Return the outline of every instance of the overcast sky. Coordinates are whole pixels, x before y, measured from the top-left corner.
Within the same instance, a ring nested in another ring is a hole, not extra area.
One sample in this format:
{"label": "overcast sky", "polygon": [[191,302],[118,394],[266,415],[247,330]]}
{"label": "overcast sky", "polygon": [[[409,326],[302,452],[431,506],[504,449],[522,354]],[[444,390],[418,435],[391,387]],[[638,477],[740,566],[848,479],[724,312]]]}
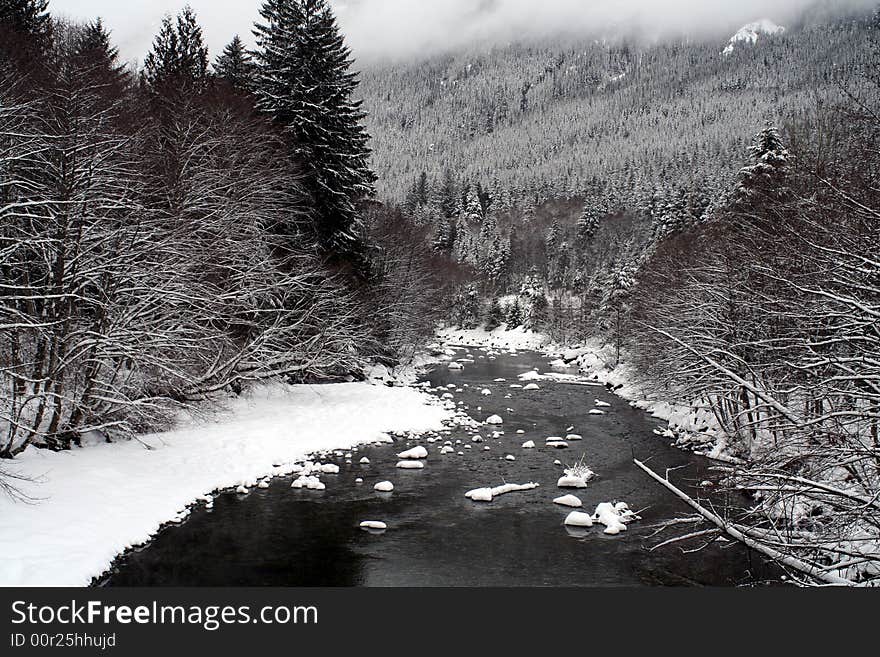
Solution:
{"label": "overcast sky", "polygon": [[[417,52],[443,49],[462,44],[510,40],[525,36],[539,36],[563,31],[579,33],[616,25],[660,31],[677,31],[722,33],[758,18],[769,18],[783,24],[801,9],[816,0],[333,0],[341,23],[357,58],[368,59],[383,55],[404,56]],[[142,59],[148,49],[163,15],[168,12],[175,13],[186,4],[186,0],[49,0],[52,13],[87,19],[101,16],[110,27],[124,59]],[[200,18],[213,58],[236,32],[251,42],[250,28],[257,16],[261,0],[188,0]],[[874,6],[878,0],[825,0],[836,6]]]}

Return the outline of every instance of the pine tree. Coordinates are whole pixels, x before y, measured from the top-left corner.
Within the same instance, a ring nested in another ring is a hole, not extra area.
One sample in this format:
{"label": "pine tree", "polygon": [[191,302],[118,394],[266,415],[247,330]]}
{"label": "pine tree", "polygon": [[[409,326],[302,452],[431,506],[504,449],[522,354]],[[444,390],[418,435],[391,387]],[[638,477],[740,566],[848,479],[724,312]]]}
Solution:
{"label": "pine tree", "polygon": [[373,195],[375,176],[369,166],[369,137],[363,126],[365,116],[354,96],[358,85],[357,75],[351,71],[352,62],[333,13],[326,0],[266,0],[261,9],[263,23],[256,26],[257,48],[256,54],[258,108],[285,128],[292,156],[305,170],[305,181],[314,201],[313,216],[318,239],[326,255],[337,261],[359,262],[363,251],[362,226],[357,204]]}
{"label": "pine tree", "polygon": [[0,0],[0,61],[10,59],[25,63],[31,58],[44,55],[50,47],[52,34],[52,21],[48,11],[48,0]]}
{"label": "pine tree", "polygon": [[207,82],[208,64],[208,50],[204,43],[201,28],[191,7],[186,6],[175,20],[166,15],[162,22],[159,34],[154,39],[153,46],[144,63],[143,78],[148,87],[160,95],[196,92],[202,90]]}
{"label": "pine tree", "polygon": [[456,232],[452,220],[445,216],[438,210],[431,208],[431,216],[435,225],[434,232],[433,247],[435,251],[449,255],[453,251],[456,239]]}
{"label": "pine tree", "polygon": [[549,317],[549,303],[543,291],[534,297],[532,304],[530,316],[529,320],[530,324],[533,329],[541,330],[546,327]]}
{"label": "pine tree", "polygon": [[545,241],[545,249],[548,262],[552,260],[556,257],[560,243],[561,237],[561,231],[558,223],[555,220],[548,231]]}
{"label": "pine tree", "polygon": [[109,31],[105,27],[103,21],[99,18],[86,24],[78,36],[72,55],[72,62],[79,72],[97,81],[118,89],[127,82],[128,76],[124,65],[119,63],[118,59],[119,55],[117,48],[112,45]]}
{"label": "pine tree", "polygon": [[485,329],[488,331],[493,331],[499,327],[504,323],[505,319],[504,313],[500,304],[498,298],[493,298],[489,307],[485,322]]}
{"label": "pine tree", "polygon": [[623,309],[632,292],[635,282],[631,269],[625,265],[617,267],[611,278],[607,299],[607,304],[615,314],[616,363],[620,363],[623,332],[622,320],[623,316]]}
{"label": "pine tree", "polygon": [[510,255],[509,241],[503,240],[497,233],[486,248],[486,255],[482,262],[482,270],[488,281],[497,286],[501,283],[507,274]]}
{"label": "pine tree", "polygon": [[599,228],[600,220],[604,213],[593,203],[588,203],[585,207],[577,226],[577,237],[580,246],[585,247],[592,245]]}
{"label": "pine tree", "polygon": [[743,199],[760,192],[778,195],[784,191],[784,181],[789,168],[790,155],[777,129],[772,125],[768,125],[757,135],[749,153],[755,163],[743,168],[740,172],[740,180],[737,190],[737,195]]}
{"label": "pine tree", "polygon": [[457,189],[456,182],[452,173],[448,168],[444,172],[442,182],[437,190],[435,203],[442,213],[447,217],[452,218],[456,216],[457,200]]}
{"label": "pine tree", "polygon": [[243,42],[238,35],[235,35],[230,43],[226,46],[221,54],[217,57],[213,67],[215,75],[226,82],[235,89],[245,91],[252,89],[256,73],[256,69],[252,58],[246,49]]}
{"label": "pine tree", "polygon": [[472,283],[463,290],[458,293],[454,299],[452,313],[454,322],[461,328],[466,329],[471,329],[476,328],[480,321],[480,298],[476,288]]}
{"label": "pine tree", "polygon": [[467,221],[473,224],[481,223],[483,219],[483,209],[477,194],[474,190],[469,189],[464,196],[463,209],[463,215]]}
{"label": "pine tree", "polygon": [[508,329],[514,329],[524,324],[524,316],[522,307],[518,298],[508,306],[506,317],[506,324]]}

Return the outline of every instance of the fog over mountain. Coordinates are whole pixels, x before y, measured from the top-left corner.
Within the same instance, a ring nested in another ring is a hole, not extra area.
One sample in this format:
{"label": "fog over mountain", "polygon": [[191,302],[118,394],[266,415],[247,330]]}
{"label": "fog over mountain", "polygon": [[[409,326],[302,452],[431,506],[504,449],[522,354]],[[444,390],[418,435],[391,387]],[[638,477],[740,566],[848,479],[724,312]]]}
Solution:
{"label": "fog over mountain", "polygon": [[524,40],[557,36],[593,36],[614,33],[639,34],[652,38],[668,35],[715,36],[731,33],[744,24],[765,17],[784,24],[798,19],[805,10],[818,8],[832,12],[844,12],[878,5],[876,0],[837,0],[833,2],[810,0],[664,0],[561,0],[449,0],[442,2],[414,2],[410,0],[340,0],[337,4],[340,20],[357,55],[362,58],[405,56],[446,51],[463,45]]}
{"label": "fog over mountain", "polygon": [[[445,0],[438,2],[423,0],[334,0],[340,21],[355,54],[359,59],[395,58],[444,52],[465,45],[502,42],[567,34],[581,36],[623,31],[656,36],[667,34],[709,34],[717,36],[734,31],[743,24],[764,17],[783,23],[793,21],[804,9],[823,4],[832,11],[844,11],[877,5],[876,0],[744,0],[733,2],[722,0],[542,0]],[[141,59],[149,47],[164,13],[175,13],[187,4],[186,0],[154,0],[122,3],[117,0],[51,0],[50,7],[53,13],[84,20],[101,16],[111,29],[125,59]],[[236,32],[251,43],[250,26],[258,16],[261,0],[188,0],[200,18],[211,53],[217,54]]]}

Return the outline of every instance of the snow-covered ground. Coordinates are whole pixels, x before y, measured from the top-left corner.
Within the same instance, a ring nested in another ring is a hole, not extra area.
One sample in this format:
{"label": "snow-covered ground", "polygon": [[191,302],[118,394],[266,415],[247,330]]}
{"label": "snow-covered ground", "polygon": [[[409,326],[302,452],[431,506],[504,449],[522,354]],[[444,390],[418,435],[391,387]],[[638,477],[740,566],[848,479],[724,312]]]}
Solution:
{"label": "snow-covered ground", "polygon": [[355,448],[359,444],[390,441],[388,433],[425,432],[441,429],[454,413],[426,394],[410,388],[354,383],[346,384],[265,387],[232,402],[209,420],[185,419],[175,431],[142,437],[149,450],[137,441],[93,445],[61,454],[30,448],[6,468],[11,472],[30,479],[18,487],[34,501],[25,504],[0,496],[0,586],[83,586],[102,573],[117,555],[132,546],[145,542],[165,523],[181,516],[189,504],[218,489],[255,486],[264,477],[290,473],[298,463],[317,452]]}
{"label": "snow-covered ground", "polygon": [[492,331],[487,331],[483,328],[471,329],[443,328],[437,334],[437,338],[450,345],[471,346],[482,346],[496,349],[513,350],[530,350],[539,351],[551,344],[551,339],[546,335],[521,328],[509,330],[502,326]]}

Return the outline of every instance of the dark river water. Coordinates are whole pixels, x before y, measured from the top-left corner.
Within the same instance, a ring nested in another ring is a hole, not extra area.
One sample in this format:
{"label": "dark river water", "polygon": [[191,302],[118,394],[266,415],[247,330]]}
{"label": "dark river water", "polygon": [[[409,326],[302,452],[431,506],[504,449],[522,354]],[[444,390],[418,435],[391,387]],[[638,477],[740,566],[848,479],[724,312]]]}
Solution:
{"label": "dark river water", "polygon": [[[510,389],[518,375],[533,369],[550,370],[548,359],[536,354],[503,355],[493,361],[479,358],[481,350],[469,350],[478,359],[458,373],[440,365],[428,377],[433,385],[470,385],[454,399],[466,402],[473,417],[483,420],[496,412],[505,418],[503,438],[475,445],[463,455],[438,455],[438,446],[419,441],[431,452],[425,470],[398,471],[396,454],[408,445],[363,448],[348,466],[339,458],[340,475],[322,476],[328,490],[321,492],[290,489],[291,478],[274,480],[270,488],[242,496],[229,492],[217,496],[213,510],[197,507],[185,523],[164,529],[147,546],[121,556],[97,585],[122,586],[582,586],[743,585],[769,578],[771,568],[737,545],[717,543],[689,555],[676,546],[650,552],[647,548],[663,539],[649,538],[657,523],[687,511],[686,506],[634,467],[631,458],[649,459],[656,471],[679,467],[671,478],[696,495],[706,496],[697,485],[711,476],[706,459],[672,448],[652,431],[660,424],[602,388],[539,381],[540,391]],[[623,499],[644,518],[619,536],[604,536],[601,526],[579,532],[569,531],[562,523],[570,510],[551,503],[566,492],[578,494],[590,514],[598,503]],[[598,476],[582,491],[560,491],[555,485],[562,471],[553,461],[575,462],[583,455]],[[535,481],[540,489],[506,495],[489,504],[470,502],[464,493],[474,488]],[[565,435],[569,426],[585,438],[567,450],[544,448],[545,437]],[[358,528],[365,519],[388,523],[388,532],[377,536]],[[605,416],[590,416],[596,398],[613,404]],[[388,479],[396,486],[392,494],[374,493],[373,484]],[[461,429],[450,438],[468,442],[474,431]],[[539,448],[525,451],[520,445],[531,438]],[[365,454],[372,462],[366,467],[356,463]],[[493,390],[492,396],[480,395],[484,387]],[[517,457],[514,463],[503,459],[508,453]]]}

